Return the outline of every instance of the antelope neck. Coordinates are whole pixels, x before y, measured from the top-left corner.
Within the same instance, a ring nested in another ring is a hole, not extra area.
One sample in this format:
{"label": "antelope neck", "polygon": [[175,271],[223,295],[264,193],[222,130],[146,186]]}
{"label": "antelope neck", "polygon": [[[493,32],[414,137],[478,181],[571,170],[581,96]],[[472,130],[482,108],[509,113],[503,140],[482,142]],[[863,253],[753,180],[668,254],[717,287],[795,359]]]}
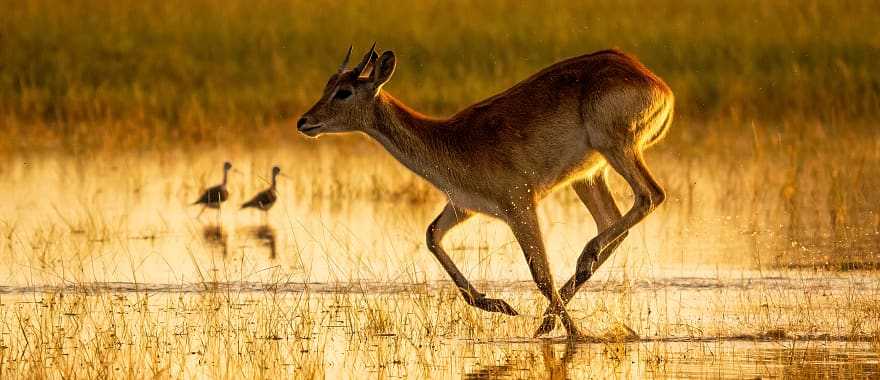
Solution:
{"label": "antelope neck", "polygon": [[424,115],[410,108],[389,94],[381,91],[379,101],[374,110],[375,124],[367,128],[365,132],[380,143],[389,153],[410,170],[442,189],[450,182],[452,176],[456,176],[455,169],[459,167],[456,162],[454,152],[445,132],[448,127],[447,120],[434,118]]}

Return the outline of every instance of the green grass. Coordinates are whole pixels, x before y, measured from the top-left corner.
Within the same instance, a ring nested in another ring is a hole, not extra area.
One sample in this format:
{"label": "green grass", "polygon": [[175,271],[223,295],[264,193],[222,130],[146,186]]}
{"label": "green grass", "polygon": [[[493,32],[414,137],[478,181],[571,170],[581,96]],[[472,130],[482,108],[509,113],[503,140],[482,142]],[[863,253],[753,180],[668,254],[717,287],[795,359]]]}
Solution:
{"label": "green grass", "polygon": [[388,89],[419,110],[445,115],[507,87],[561,58],[615,46],[635,54],[669,83],[676,93],[679,121],[677,128],[700,133],[702,121],[717,120],[778,122],[791,119],[840,124],[858,121],[861,126],[876,121],[880,102],[880,31],[872,21],[880,18],[880,9],[873,1],[719,2],[664,0],[654,2],[628,1],[610,3],[549,1],[518,3],[497,0],[457,2],[281,2],[256,0],[191,1],[179,4],[155,1],[74,1],[64,3],[41,1],[0,3],[0,129],[14,147],[82,147],[96,145],[132,145],[262,139],[290,126],[281,124],[305,110],[319,94],[327,76],[335,69],[349,44],[354,44],[358,55],[373,41],[398,53],[399,69]]}

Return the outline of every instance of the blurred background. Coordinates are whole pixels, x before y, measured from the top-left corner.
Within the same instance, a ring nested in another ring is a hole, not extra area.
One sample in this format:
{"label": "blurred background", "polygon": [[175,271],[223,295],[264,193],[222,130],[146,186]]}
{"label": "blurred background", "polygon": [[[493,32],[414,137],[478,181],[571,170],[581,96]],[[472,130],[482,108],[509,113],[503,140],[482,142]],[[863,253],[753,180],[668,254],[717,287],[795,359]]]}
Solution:
{"label": "blurred background", "polygon": [[678,121],[673,139],[699,139],[719,128],[739,129],[753,122],[780,128],[795,122],[807,129],[818,123],[835,136],[843,130],[872,130],[880,103],[880,28],[873,26],[880,13],[874,1],[738,1],[734,2],[674,1],[567,2],[457,1],[382,2],[224,0],[183,2],[76,0],[63,3],[39,0],[0,3],[0,107],[5,147],[49,148],[161,144],[212,144],[229,141],[273,141],[274,137],[295,138],[289,123],[313,102],[351,44],[357,57],[375,41],[380,49],[394,49],[400,58],[400,69],[387,89],[422,111],[443,116],[504,89],[560,59],[615,46],[633,54],[668,82],[676,93]]}

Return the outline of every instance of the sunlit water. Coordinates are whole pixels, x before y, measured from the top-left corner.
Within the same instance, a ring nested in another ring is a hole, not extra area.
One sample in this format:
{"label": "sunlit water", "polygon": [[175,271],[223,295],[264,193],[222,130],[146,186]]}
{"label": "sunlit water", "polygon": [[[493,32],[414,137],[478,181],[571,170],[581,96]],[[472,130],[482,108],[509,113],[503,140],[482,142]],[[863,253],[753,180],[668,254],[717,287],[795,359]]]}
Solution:
{"label": "sunlit water", "polygon": [[[154,294],[159,297],[220,291],[241,294],[279,293],[288,296],[305,293],[322,300],[349,294],[398,296],[452,292],[446,275],[424,246],[424,230],[443,205],[441,197],[424,187],[384,189],[385,182],[413,179],[385,159],[355,159],[335,165],[334,151],[317,149],[311,161],[301,154],[260,153],[232,163],[243,172],[230,175],[231,199],[220,212],[189,206],[203,188],[219,181],[221,154],[201,159],[179,159],[166,155],[99,160],[46,157],[19,158],[3,165],[0,189],[8,200],[0,205],[0,294],[7,305],[33,298],[35,294],[62,292],[85,294]],[[736,220],[704,211],[695,218],[676,211],[686,203],[708,203],[712,200],[675,198],[633,231],[626,243],[581,291],[570,308],[590,333],[601,337],[616,318],[602,309],[627,309],[625,324],[637,334],[629,344],[596,343],[573,346],[521,336],[497,336],[484,341],[443,337],[427,358],[408,356],[382,361],[380,346],[394,339],[378,336],[378,346],[365,350],[379,356],[372,364],[345,357],[351,343],[344,330],[324,329],[323,360],[327,374],[378,373],[393,377],[426,371],[431,375],[481,377],[606,376],[743,377],[799,374],[880,376],[876,346],[877,316],[865,307],[880,300],[879,276],[870,272],[836,273],[780,270],[768,265],[768,255]],[[455,262],[481,290],[533,307],[522,311],[525,317],[537,320],[543,300],[537,297],[518,247],[503,223],[479,217],[456,229],[446,241]],[[558,283],[572,275],[578,252],[596,231],[588,212],[569,193],[551,197],[540,210],[551,263]],[[274,162],[292,177],[280,180],[280,201],[265,219],[258,210],[238,210],[238,205],[266,186],[264,179]],[[333,182],[340,171],[357,177],[359,196],[348,194],[346,185]],[[591,326],[597,312],[605,317],[603,326]],[[620,206],[629,205],[624,191],[618,198]],[[463,303],[451,296],[448,302]]]}
{"label": "sunlit water", "polygon": [[[16,157],[1,165],[0,189],[7,200],[0,205],[1,283],[12,286],[97,282],[185,284],[210,280],[315,282],[362,281],[395,283],[444,280],[448,278],[424,245],[425,229],[443,207],[442,196],[381,153],[371,152],[372,156],[338,158],[343,152],[320,148],[304,152],[271,151],[246,154],[247,160],[232,160],[239,173],[230,173],[230,199],[219,212],[190,205],[205,187],[220,183],[222,162],[234,153],[207,152],[204,157],[189,158],[173,154],[119,155],[98,158],[57,156]],[[695,200],[676,196],[636,228],[605,268],[616,271],[626,268],[632,276],[651,278],[656,271],[678,271],[685,277],[704,270],[764,268],[775,253],[770,247],[754,248],[761,242],[744,222],[702,206],[700,213],[682,211],[716,201],[717,196],[709,190],[706,196]],[[444,242],[459,267],[474,281],[522,281],[531,278],[515,240],[504,223],[479,216],[456,228]],[[539,210],[551,264],[558,280],[573,273],[577,255],[597,231],[587,210],[568,189],[544,201]],[[239,205],[267,186],[268,168],[277,163],[289,177],[279,179],[279,200],[266,218],[257,210],[239,210]],[[618,203],[625,208],[632,201],[622,186],[617,186]],[[681,186],[680,179],[672,175],[670,187]]]}

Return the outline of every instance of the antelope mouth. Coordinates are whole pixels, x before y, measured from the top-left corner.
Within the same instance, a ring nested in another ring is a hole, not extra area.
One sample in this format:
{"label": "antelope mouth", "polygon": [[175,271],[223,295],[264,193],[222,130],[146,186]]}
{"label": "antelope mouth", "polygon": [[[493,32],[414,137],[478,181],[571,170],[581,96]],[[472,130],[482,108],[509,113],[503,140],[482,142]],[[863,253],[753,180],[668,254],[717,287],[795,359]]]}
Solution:
{"label": "antelope mouth", "polygon": [[302,133],[310,136],[314,136],[308,132],[311,132],[315,131],[323,127],[323,124],[315,124],[317,125],[305,126],[298,130]]}

